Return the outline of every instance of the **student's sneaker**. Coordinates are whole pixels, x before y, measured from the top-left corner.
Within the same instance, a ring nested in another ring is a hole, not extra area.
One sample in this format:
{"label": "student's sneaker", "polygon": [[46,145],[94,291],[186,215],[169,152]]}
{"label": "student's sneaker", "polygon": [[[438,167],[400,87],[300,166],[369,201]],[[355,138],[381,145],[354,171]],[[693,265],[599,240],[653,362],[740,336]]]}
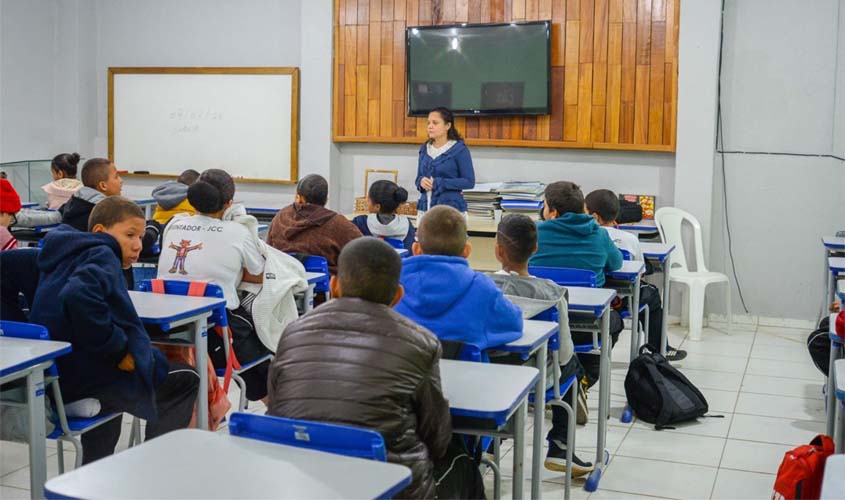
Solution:
{"label": "student's sneaker", "polygon": [[578,382],[577,410],[576,408],[576,423],[579,425],[583,425],[587,423],[589,414],[587,404],[586,394],[586,390],[584,385]]}
{"label": "student's sneaker", "polygon": [[681,361],[687,357],[687,351],[679,349],[677,349],[667,345],[666,354],[665,358],[671,362]]}
{"label": "student's sneaker", "polygon": [[[545,468],[553,471],[566,472],[566,448],[558,440],[549,440],[549,447],[544,464]],[[573,452],[572,463],[572,477],[575,478],[583,476],[593,471],[594,467],[592,463],[581,461]]]}

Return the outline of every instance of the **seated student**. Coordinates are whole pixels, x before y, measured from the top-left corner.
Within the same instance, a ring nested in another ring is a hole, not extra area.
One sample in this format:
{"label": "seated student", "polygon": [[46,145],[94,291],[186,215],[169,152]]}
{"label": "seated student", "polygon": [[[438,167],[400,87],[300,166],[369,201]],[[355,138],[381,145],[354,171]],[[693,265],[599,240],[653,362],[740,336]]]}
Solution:
{"label": "seated student", "polygon": [[13,224],[15,218],[15,214],[21,210],[21,203],[19,195],[9,181],[5,179],[0,179],[0,251],[8,250],[17,248],[17,240],[11,233],[8,228]]}
{"label": "seated student", "polygon": [[[103,413],[127,412],[147,420],[146,438],[150,439],[175,429],[188,427],[200,382],[197,373],[188,365],[169,364],[161,352],[153,347],[129,297],[122,271],[138,259],[145,223],[143,212],[133,201],[115,195],[100,202],[91,213],[89,232],[80,232],[63,225],[47,234],[30,281],[39,282],[32,302],[30,321],[47,327],[52,339],[72,343],[72,352],[56,359],[61,378],[61,388],[64,401],[70,403],[87,398],[97,398]],[[113,453],[121,432],[122,419],[117,418],[82,435],[83,465]]]}
{"label": "seated student", "polygon": [[375,236],[383,239],[388,238],[401,240],[405,248],[410,251],[415,240],[415,230],[408,217],[403,215],[399,215],[395,213],[400,204],[408,200],[408,192],[393,182],[386,180],[378,180],[371,185],[368,192],[368,207],[369,215],[358,215],[351,222],[366,236]]}
{"label": "seated student", "polygon": [[[488,275],[507,297],[522,308],[525,317],[530,318],[562,301],[565,311],[566,304],[565,289],[549,280],[533,277],[528,272],[528,260],[537,248],[537,226],[528,216],[520,214],[508,214],[499,222],[495,243],[495,256],[502,265],[502,270]],[[547,436],[549,447],[545,464],[546,469],[566,472],[566,446],[568,430],[568,418],[565,410],[560,406],[552,405],[552,427]],[[583,372],[581,365],[574,353],[574,348],[571,337],[561,338],[561,356],[559,360],[561,371],[561,384],[576,374],[579,379]],[[593,470],[593,463],[581,461],[573,452],[573,478],[587,474]],[[564,396],[564,401],[569,402],[573,396],[571,392],[581,386],[577,381]],[[564,327],[564,332],[568,331],[568,318],[562,316],[559,320]],[[586,400],[579,400],[579,412],[586,411]],[[585,412],[582,417],[586,420]]]}
{"label": "seated student", "polygon": [[402,261],[392,247],[374,238],[360,238],[346,245],[340,255],[337,276],[332,276],[330,284],[333,300],[305,315],[285,329],[270,369],[268,415],[329,422],[377,430],[385,439],[389,461],[405,465],[412,470],[412,483],[396,497],[402,498],[435,498],[434,462],[444,456],[451,438],[451,419],[448,405],[442,394],[439,367],[441,345],[432,333],[391,309],[402,297],[404,288],[398,283]]}
{"label": "seated student", "polygon": [[[246,226],[234,221],[222,220],[223,214],[232,204],[235,191],[234,181],[227,172],[217,169],[210,169],[203,172],[197,181],[187,189],[187,199],[197,211],[196,216],[181,215],[173,218],[164,233],[157,274],[158,279],[207,282],[221,286],[227,303],[228,321],[232,332],[235,355],[240,363],[245,364],[269,353],[256,334],[251,314],[243,307],[237,288],[241,282],[261,283],[263,279],[264,258]],[[267,362],[240,374],[246,384],[247,399],[253,401],[266,397]],[[211,333],[208,337],[209,354],[215,367],[219,368],[227,365],[222,342],[218,335]]]}
{"label": "seated student", "polygon": [[152,197],[156,200],[157,204],[156,209],[153,215],[153,220],[163,225],[168,223],[173,216],[179,213],[186,213],[192,216],[197,212],[187,199],[187,193],[188,187],[198,179],[200,175],[196,170],[189,169],[182,172],[176,181],[168,181],[155,188],[152,192]]}
{"label": "seated student", "polygon": [[30,227],[62,223],[70,226],[80,231],[87,231],[89,216],[95,205],[107,197],[121,194],[122,181],[114,164],[110,160],[102,158],[91,158],[84,163],[81,174],[83,187],[79,188],[57,211],[23,210],[16,215],[18,227]]}
{"label": "seated student", "polygon": [[336,274],[338,257],[343,247],[352,240],[361,236],[361,232],[342,215],[325,208],[328,194],[328,183],[322,176],[311,174],[300,180],[297,185],[294,203],[281,209],[272,220],[267,237],[267,243],[281,251],[321,256],[326,258],[332,275]]}
{"label": "seated student", "polygon": [[502,293],[488,277],[471,269],[467,260],[472,247],[467,240],[466,218],[453,207],[439,205],[426,212],[418,230],[418,241],[413,244],[413,256],[404,260],[401,276],[401,283],[405,290],[405,295],[396,307],[396,311],[408,317],[432,331],[441,339],[471,343],[483,350],[505,344],[521,337],[523,327],[522,312],[504,297]]}
{"label": "seated student", "polygon": [[[589,193],[585,199],[587,210],[606,231],[616,246],[629,252],[633,260],[643,261],[642,250],[638,238],[632,233],[615,228],[615,223],[618,216],[620,207],[618,197],[611,190],[601,189]],[[649,283],[641,282],[640,293],[640,305],[645,304],[649,305],[649,329],[646,342],[651,345],[659,348],[662,334],[662,303],[659,290]],[[666,359],[670,361],[679,361],[684,359],[687,355],[686,351],[677,349],[667,344]],[[645,322],[645,311],[639,315],[641,320]],[[628,307],[626,299],[621,305],[624,310]]]}
{"label": "seated student", "polygon": [[68,201],[74,193],[82,187],[82,182],[76,178],[77,170],[77,166],[80,160],[80,155],[77,153],[63,153],[56,156],[52,159],[51,166],[52,182],[45,184],[42,188],[47,194],[47,209],[57,209]]}
{"label": "seated student", "polygon": [[[538,224],[538,251],[529,259],[529,266],[539,266],[583,269],[593,271],[596,275],[597,286],[602,287],[605,282],[605,274],[618,269],[622,266],[622,255],[608,235],[598,224],[593,217],[585,213],[584,196],[579,186],[571,182],[560,181],[549,184],[546,188],[542,215],[545,220]],[[579,353],[578,357],[585,369],[590,387],[598,381],[600,366],[599,356],[587,353]],[[609,328],[612,342],[614,346],[624,325],[621,317],[617,311],[611,309]],[[573,341],[579,345],[592,343],[592,334],[585,332],[573,332]]]}

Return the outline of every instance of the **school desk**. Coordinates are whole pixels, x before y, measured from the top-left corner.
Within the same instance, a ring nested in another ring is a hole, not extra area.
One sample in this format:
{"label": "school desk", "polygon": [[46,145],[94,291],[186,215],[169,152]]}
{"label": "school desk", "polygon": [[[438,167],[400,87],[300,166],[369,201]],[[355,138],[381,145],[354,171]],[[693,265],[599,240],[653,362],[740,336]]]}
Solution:
{"label": "school desk", "polygon": [[845,455],[841,454],[835,454],[826,459],[822,486],[820,500],[840,500],[845,497]]}
{"label": "school desk", "polygon": [[52,479],[45,484],[48,495],[54,498],[103,499],[315,499],[338,498],[390,498],[411,483],[411,470],[401,465],[334,454],[221,433],[210,433],[192,429],[184,429],[172,432]]}
{"label": "school desk", "polygon": [[670,295],[670,281],[671,257],[676,247],[672,244],[662,243],[651,243],[641,242],[640,244],[644,259],[651,261],[654,268],[662,272],[663,278],[661,294],[662,306],[663,310],[662,315],[662,323],[660,353],[665,356],[668,342],[668,318]]}
{"label": "school desk", "polygon": [[43,498],[43,490],[46,477],[46,443],[44,370],[50,366],[54,359],[71,351],[71,345],[66,342],[24,339],[0,336],[0,385],[25,378],[28,416],[30,479],[31,498]]}

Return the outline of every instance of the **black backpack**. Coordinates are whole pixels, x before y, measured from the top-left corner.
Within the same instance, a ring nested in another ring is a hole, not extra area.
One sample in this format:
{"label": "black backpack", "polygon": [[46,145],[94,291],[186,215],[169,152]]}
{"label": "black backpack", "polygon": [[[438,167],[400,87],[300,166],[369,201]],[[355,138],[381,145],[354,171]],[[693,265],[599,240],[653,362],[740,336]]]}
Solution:
{"label": "black backpack", "polygon": [[701,392],[679,371],[675,368],[660,354],[659,350],[649,345],[645,345],[640,348],[639,355],[630,365],[625,381],[625,391],[628,402],[638,418],[655,425],[656,430],[668,428],[673,424],[690,420],[703,416],[708,412],[708,404]]}

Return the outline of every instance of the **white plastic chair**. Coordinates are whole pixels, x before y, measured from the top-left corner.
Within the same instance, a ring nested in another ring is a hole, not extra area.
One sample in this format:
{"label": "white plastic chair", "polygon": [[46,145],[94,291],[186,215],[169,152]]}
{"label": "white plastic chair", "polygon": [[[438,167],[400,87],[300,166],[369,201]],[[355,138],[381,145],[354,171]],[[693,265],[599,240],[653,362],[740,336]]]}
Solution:
{"label": "white plastic chair", "polygon": [[[686,310],[689,317],[689,332],[691,340],[700,340],[703,322],[705,290],[708,285],[716,283],[725,283],[726,312],[729,332],[732,326],[731,295],[731,285],[728,277],[724,274],[707,270],[704,260],[701,227],[697,219],[691,214],[680,209],[672,207],[662,207],[655,212],[655,221],[663,242],[674,245],[676,249],[672,254],[671,262],[672,266],[669,276],[670,282],[682,283],[688,287]],[[693,229],[693,240],[695,261],[697,270],[692,272],[687,264],[682,234],[683,221],[689,222]]]}

